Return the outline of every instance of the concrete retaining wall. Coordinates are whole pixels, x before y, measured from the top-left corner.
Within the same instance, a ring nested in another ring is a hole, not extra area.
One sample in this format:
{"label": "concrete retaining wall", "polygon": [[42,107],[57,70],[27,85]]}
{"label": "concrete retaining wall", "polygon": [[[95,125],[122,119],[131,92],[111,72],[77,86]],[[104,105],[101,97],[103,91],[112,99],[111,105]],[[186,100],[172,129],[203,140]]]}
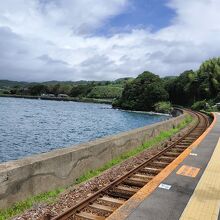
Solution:
{"label": "concrete retaining wall", "polygon": [[86,171],[97,168],[121,154],[134,148],[144,143],[151,138],[159,134],[163,130],[169,129],[177,125],[187,115],[183,114],[175,118],[134,130],[103,138],[97,140],[63,149],[55,150],[51,152],[37,155],[20,160],[0,164],[0,208],[5,208],[16,202],[36,194],[44,192],[63,186],[67,186],[71,184]]}

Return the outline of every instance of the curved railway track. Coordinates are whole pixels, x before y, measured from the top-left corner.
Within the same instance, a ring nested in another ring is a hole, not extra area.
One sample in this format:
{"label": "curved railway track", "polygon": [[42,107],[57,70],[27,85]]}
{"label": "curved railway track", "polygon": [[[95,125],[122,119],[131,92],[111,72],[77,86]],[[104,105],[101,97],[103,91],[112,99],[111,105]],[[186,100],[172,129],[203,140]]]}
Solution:
{"label": "curved railway track", "polygon": [[173,142],[172,142],[161,151],[157,154],[125,174],[121,177],[115,180],[110,184],[99,190],[95,193],[89,197],[78,204],[68,209],[58,216],[55,217],[45,216],[45,219],[52,220],[64,220],[68,219],[81,220],[104,220],[109,216],[127,200],[132,196],[145,185],[168,165],[176,158],[189,146],[206,130],[209,125],[209,121],[207,116],[203,114],[198,112],[193,112],[187,109],[187,112],[197,119],[197,123],[184,134],[177,139]]}

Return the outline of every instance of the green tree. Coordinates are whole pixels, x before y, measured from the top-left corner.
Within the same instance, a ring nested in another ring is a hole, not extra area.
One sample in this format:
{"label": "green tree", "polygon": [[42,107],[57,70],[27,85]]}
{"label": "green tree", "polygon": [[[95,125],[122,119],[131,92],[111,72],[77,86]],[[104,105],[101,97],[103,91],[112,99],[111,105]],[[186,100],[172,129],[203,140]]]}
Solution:
{"label": "green tree", "polygon": [[198,90],[200,98],[201,99],[211,99],[215,98],[220,91],[220,58],[213,58],[202,63],[202,64],[197,72],[199,81],[199,85],[200,83]]}
{"label": "green tree", "polygon": [[148,111],[150,110],[154,110],[154,104],[160,101],[164,101],[168,99],[168,94],[164,87],[163,81],[156,75],[150,72],[146,71],[141,74],[134,80],[126,85],[122,93],[122,94],[121,98],[115,101],[114,100],[113,106],[115,107],[119,107],[124,109],[139,110],[144,110]]}
{"label": "green tree", "polygon": [[61,84],[59,89],[59,93],[64,94],[69,94],[72,88],[72,86],[68,84]]}
{"label": "green tree", "polygon": [[47,93],[48,89],[49,88],[45,85],[40,84],[36,84],[36,85],[31,86],[28,88],[30,95],[37,96],[41,95],[43,93]]}
{"label": "green tree", "polygon": [[59,84],[54,84],[56,85],[52,86],[51,93],[52,93],[57,96],[60,92],[60,87],[62,86],[58,83]]}
{"label": "green tree", "polygon": [[88,84],[84,85],[77,85],[73,86],[70,92],[70,96],[75,97],[86,97],[88,93],[90,93],[93,87],[93,85],[91,84]]}

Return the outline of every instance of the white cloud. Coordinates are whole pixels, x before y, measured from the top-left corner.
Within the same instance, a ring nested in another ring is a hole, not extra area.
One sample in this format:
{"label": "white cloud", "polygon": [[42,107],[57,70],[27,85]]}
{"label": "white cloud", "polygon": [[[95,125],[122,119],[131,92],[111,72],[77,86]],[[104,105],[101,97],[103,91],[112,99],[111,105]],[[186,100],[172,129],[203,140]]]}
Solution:
{"label": "white cloud", "polygon": [[8,0],[0,2],[0,78],[20,80],[38,81],[49,80],[76,80],[83,79],[92,80],[113,79],[128,76],[135,76],[146,69],[161,75],[170,75],[179,73],[187,69],[196,69],[203,60],[220,55],[220,22],[220,1],[216,0],[170,0],[168,4],[176,13],[171,25],[156,32],[152,32],[141,27],[124,32],[115,33],[111,36],[96,36],[94,31],[105,25],[108,20],[128,9],[130,0],[61,0]]}

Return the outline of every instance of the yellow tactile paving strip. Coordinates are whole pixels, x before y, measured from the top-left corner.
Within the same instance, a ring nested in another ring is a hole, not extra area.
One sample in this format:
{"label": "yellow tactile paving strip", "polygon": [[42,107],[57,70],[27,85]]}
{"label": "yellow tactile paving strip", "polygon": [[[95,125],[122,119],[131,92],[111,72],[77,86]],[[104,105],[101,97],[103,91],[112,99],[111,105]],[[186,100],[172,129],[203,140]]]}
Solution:
{"label": "yellow tactile paving strip", "polygon": [[216,220],[218,219],[220,204],[220,138],[213,153],[213,154],[209,162],[207,167],[202,176],[199,182],[182,215],[180,219],[183,220]]}

